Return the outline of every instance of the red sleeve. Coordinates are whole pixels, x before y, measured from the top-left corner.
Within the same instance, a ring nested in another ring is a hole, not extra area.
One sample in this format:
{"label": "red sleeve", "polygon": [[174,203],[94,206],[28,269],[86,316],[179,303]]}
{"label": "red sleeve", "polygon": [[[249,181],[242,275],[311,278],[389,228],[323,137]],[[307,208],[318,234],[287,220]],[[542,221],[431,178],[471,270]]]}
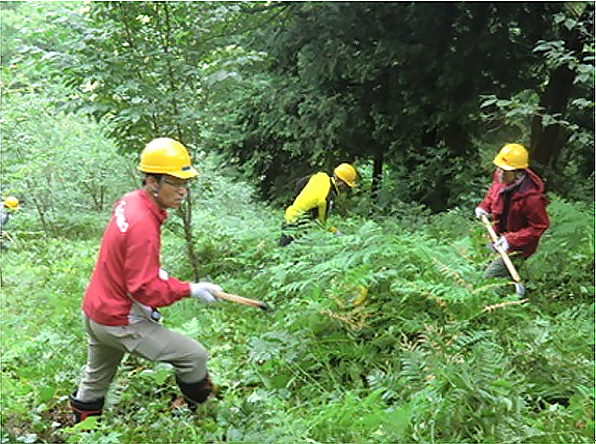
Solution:
{"label": "red sleeve", "polygon": [[124,262],[125,282],[127,291],[135,300],[152,307],[162,307],[170,305],[178,300],[190,296],[190,284],[174,278],[164,280],[159,277],[160,264],[159,259],[159,228],[148,223],[138,223],[131,226],[127,237],[126,254]]}
{"label": "red sleeve", "polygon": [[498,195],[498,189],[499,185],[498,182],[493,181],[491,185],[484,198],[478,206],[480,208],[484,210],[489,214],[492,214],[493,205]]}

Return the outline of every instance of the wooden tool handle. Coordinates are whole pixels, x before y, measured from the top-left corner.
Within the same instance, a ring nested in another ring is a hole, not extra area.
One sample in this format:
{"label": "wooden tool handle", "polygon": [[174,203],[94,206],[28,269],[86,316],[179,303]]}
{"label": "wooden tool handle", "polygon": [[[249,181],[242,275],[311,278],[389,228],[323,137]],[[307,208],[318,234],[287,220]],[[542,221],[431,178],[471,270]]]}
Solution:
{"label": "wooden tool handle", "polygon": [[236,295],[218,291],[212,291],[212,294],[219,298],[227,301],[249,306],[260,308],[266,310],[271,308],[267,303],[257,300],[255,300]]}
{"label": "wooden tool handle", "polygon": [[[514,265],[509,257],[505,251],[501,247],[496,247],[497,251],[501,256],[511,276],[515,282],[520,283],[521,279]],[[493,241],[493,242],[497,242],[498,238],[495,232],[491,223],[486,216],[487,215],[482,215],[481,218],[489,233]]]}

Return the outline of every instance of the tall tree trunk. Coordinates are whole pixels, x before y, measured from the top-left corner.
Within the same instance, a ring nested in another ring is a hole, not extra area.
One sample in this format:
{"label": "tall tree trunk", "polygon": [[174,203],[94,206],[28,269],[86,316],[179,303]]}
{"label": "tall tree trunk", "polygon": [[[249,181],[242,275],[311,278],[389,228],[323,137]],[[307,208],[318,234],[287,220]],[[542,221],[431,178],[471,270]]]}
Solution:
{"label": "tall tree trunk", "polygon": [[[186,203],[181,209],[186,246],[188,259],[193,272],[193,277],[196,282],[199,278],[199,274],[196,256],[194,249],[194,243],[192,231],[192,202],[189,188]],[[166,61],[169,80],[169,87],[171,94],[171,102],[173,109],[173,113],[175,116],[179,115],[178,102],[174,93],[177,91],[177,87],[175,75],[169,57],[166,57]],[[170,52],[171,38],[171,31],[170,14],[168,4],[164,2],[161,5],[163,9],[165,18],[165,32],[163,38],[162,49],[167,56]],[[178,140],[184,143],[183,131],[180,126],[176,123],[176,129]]]}
{"label": "tall tree trunk", "polygon": [[199,274],[198,265],[194,248],[194,240],[191,223],[192,217],[192,207],[191,190],[189,189],[185,204],[179,208],[179,214],[183,221],[183,225],[185,241],[187,251],[187,255],[193,274],[193,278],[195,282],[199,280]]}
{"label": "tall tree trunk", "polygon": [[[536,170],[540,173],[544,173],[548,170],[550,170],[562,148],[566,139],[565,129],[559,124],[550,125],[542,128],[540,115],[534,117],[532,121],[531,150],[532,154],[531,158],[536,165]],[[551,76],[548,84],[540,100],[540,106],[546,113],[563,115],[573,87],[574,73],[565,66],[561,66],[554,71]]]}
{"label": "tall tree trunk", "polygon": [[[535,165],[536,170],[544,175],[551,171],[556,175],[556,161],[565,143],[567,137],[565,128],[557,124],[542,127],[540,116],[535,116],[532,121],[531,148],[531,157]],[[566,62],[552,72],[547,86],[541,97],[540,105],[544,112],[553,115],[564,116],[568,101],[573,91],[573,84],[576,73],[568,67]],[[586,36],[582,34],[579,27],[566,31],[563,26],[562,32],[565,43],[565,48],[573,53],[578,60],[582,60],[582,50]],[[585,7],[578,19],[588,20],[591,12]],[[593,39],[593,33],[589,43]]]}

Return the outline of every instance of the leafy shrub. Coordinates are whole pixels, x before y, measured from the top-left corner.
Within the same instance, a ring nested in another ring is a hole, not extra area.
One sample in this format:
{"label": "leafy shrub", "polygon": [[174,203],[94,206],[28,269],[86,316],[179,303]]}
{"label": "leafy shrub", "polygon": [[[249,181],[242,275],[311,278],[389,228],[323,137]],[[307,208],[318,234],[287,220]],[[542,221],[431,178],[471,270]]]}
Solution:
{"label": "leafy shrub", "polygon": [[36,94],[4,94],[3,103],[7,110],[3,111],[2,154],[3,178],[2,195],[14,194],[20,201],[21,211],[37,216],[37,226],[48,233],[85,236],[96,235],[97,225],[93,219],[101,221],[101,225],[105,225],[106,216],[119,195],[130,188],[126,161],[116,154],[115,148],[104,136],[100,128],[88,124],[83,118],[57,113],[45,99]]}
{"label": "leafy shrub", "polygon": [[572,203],[554,195],[550,195],[550,203],[547,208],[548,213],[551,220],[551,226],[545,233],[536,252],[527,262],[527,274],[530,282],[529,287],[536,290],[540,299],[550,302],[564,301],[568,303],[591,303],[594,299],[594,210],[581,202]]}

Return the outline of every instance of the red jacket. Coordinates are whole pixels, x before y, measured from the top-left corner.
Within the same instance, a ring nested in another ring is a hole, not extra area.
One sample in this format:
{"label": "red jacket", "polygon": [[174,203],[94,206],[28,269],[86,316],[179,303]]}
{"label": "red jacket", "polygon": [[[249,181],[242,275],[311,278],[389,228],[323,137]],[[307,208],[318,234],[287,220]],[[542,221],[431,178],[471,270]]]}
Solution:
{"label": "red jacket", "polygon": [[167,215],[165,210],[159,210],[143,189],[139,189],[123,196],[116,204],[110,220],[104,232],[97,261],[82,302],[82,308],[88,317],[100,324],[112,326],[128,325],[132,304],[131,298],[151,308],[167,306],[182,298],[190,296],[190,284],[174,278],[162,279],[158,276],[160,267],[160,228]]}
{"label": "red jacket", "polygon": [[498,175],[496,171],[493,176],[493,181],[485,197],[478,207],[486,211],[492,216],[496,233],[505,236],[510,251],[520,251],[526,258],[532,255],[536,249],[541,236],[550,224],[546,211],[547,199],[543,194],[544,188],[542,180],[531,170],[525,169],[525,178],[518,186],[514,186],[511,194],[508,212],[504,215],[506,201],[505,196],[508,186],[498,181]]}

